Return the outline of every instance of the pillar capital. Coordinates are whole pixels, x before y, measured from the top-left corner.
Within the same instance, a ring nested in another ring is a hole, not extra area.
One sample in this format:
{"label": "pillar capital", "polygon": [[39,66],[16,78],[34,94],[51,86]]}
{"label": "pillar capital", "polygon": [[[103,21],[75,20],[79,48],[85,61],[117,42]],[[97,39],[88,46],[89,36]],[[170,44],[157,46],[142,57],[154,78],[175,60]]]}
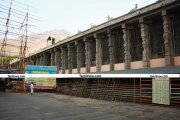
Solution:
{"label": "pillar capital", "polygon": [[97,39],[101,39],[101,36],[97,34],[94,34],[94,38]]}
{"label": "pillar capital", "polygon": [[67,46],[68,49],[74,46],[70,43],[68,43]]}
{"label": "pillar capital", "polygon": [[144,18],[140,18],[139,21],[140,24],[151,24],[152,22],[152,20],[145,20]]}
{"label": "pillar capital", "polygon": [[128,28],[127,24],[122,24],[122,29],[127,29]]}
{"label": "pillar capital", "polygon": [[79,41],[75,41],[75,45],[78,45],[79,43]]}
{"label": "pillar capital", "polygon": [[83,37],[83,41],[86,42],[92,42],[92,39],[90,38],[85,37],[84,39]]}
{"label": "pillar capital", "polygon": [[64,49],[63,45],[61,48],[60,46],[61,51],[64,50]]}
{"label": "pillar capital", "polygon": [[126,30],[134,29],[134,26],[131,26],[126,24],[122,24],[122,29],[128,29]]}
{"label": "pillar capital", "polygon": [[56,52],[58,51],[58,48],[54,48],[53,51]]}
{"label": "pillar capital", "polygon": [[51,51],[50,49],[50,54],[55,54],[53,53],[55,52],[53,48]]}
{"label": "pillar capital", "polygon": [[139,21],[140,24],[143,24],[145,22],[144,19],[145,18],[140,18]]}
{"label": "pillar capital", "polygon": [[109,29],[107,31],[107,35],[110,39],[111,37],[113,32]]}
{"label": "pillar capital", "polygon": [[84,37],[83,40],[85,42],[87,42],[89,39],[86,37]]}
{"label": "pillar capital", "polygon": [[162,10],[161,15],[163,16],[167,16],[167,10]]}

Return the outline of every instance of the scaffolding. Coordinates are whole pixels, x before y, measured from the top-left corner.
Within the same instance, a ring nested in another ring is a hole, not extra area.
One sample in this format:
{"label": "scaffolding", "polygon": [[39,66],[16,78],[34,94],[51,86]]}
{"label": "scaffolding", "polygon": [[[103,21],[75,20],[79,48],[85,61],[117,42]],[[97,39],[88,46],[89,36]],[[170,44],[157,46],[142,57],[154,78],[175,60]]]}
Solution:
{"label": "scaffolding", "polygon": [[[25,58],[28,55],[30,55],[28,48],[28,43],[31,41],[38,38],[35,38],[28,35],[30,34],[34,34],[34,32],[32,32],[32,30],[37,27],[34,25],[35,22],[36,23],[40,20],[36,19],[37,17],[32,14],[31,6],[26,5],[17,1],[18,0],[1,0],[0,6],[0,10],[1,14],[0,15],[0,26],[2,26],[0,30],[0,40],[2,40],[1,44],[0,55],[0,68],[3,69],[7,69],[9,63],[5,63],[5,62],[7,58],[12,56],[16,56],[17,59],[19,59],[19,68],[18,68],[22,74],[24,72],[24,68],[26,63]],[[31,24],[32,23],[33,21],[33,24]],[[16,51],[18,52],[13,52]]]}

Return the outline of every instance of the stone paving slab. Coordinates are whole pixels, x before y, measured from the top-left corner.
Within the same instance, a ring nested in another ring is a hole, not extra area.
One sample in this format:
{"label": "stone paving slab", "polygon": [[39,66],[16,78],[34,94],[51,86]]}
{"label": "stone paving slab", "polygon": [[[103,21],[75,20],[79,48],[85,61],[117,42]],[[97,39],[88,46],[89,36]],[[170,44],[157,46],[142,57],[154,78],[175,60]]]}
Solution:
{"label": "stone paving slab", "polygon": [[131,103],[127,103],[108,101],[98,100],[86,98],[82,98],[70,96],[62,95],[57,95],[53,93],[36,93],[33,95],[28,94],[8,93],[0,93],[0,120],[56,120],[179,120],[180,116],[180,109],[176,108],[172,108],[156,106],[147,105],[143,105]]}

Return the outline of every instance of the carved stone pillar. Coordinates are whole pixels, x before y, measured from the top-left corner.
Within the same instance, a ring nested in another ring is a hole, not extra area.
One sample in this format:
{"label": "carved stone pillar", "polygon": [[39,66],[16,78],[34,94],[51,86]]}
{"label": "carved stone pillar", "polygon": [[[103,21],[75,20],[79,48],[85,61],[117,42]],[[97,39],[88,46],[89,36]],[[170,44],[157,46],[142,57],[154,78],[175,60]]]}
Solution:
{"label": "carved stone pillar", "polygon": [[38,65],[39,61],[38,59],[38,55],[35,55],[35,61],[36,61],[35,65]]}
{"label": "carved stone pillar", "polygon": [[66,65],[66,63],[65,52],[66,54],[65,49],[64,47],[61,47],[61,56],[62,70],[63,75],[65,73]]}
{"label": "carved stone pillar", "polygon": [[42,60],[42,65],[45,66],[46,66],[45,60],[46,58],[45,57],[45,53],[43,51],[42,56],[43,59]]}
{"label": "carved stone pillar", "polygon": [[51,57],[51,64],[49,65],[54,66],[55,64],[54,65],[55,62],[55,58],[54,60],[55,54],[54,50],[52,50],[50,51]]}
{"label": "carved stone pillar", "polygon": [[54,67],[55,65],[58,69],[57,62],[57,49],[55,47],[54,52]]}
{"label": "carved stone pillar", "polygon": [[26,63],[25,61],[26,65],[30,65],[29,60],[30,62],[30,58],[29,57],[25,58]]}
{"label": "carved stone pillar", "polygon": [[124,57],[125,63],[125,69],[130,69],[131,60],[130,47],[130,32],[127,26],[124,24],[123,26],[122,24],[123,34],[124,44],[124,48],[125,52],[124,50],[125,59]]}
{"label": "carved stone pillar", "polygon": [[34,57],[30,56],[30,65],[33,65],[33,58]]}
{"label": "carved stone pillar", "polygon": [[108,35],[109,49],[109,55],[110,59],[109,57],[110,63],[110,71],[113,71],[114,69],[115,60],[114,49],[114,40],[112,38],[112,34],[110,30],[107,31]]}
{"label": "carved stone pillar", "polygon": [[80,69],[82,65],[82,61],[81,48],[81,43],[78,41],[76,41],[75,44],[77,47],[77,72],[80,73]]}
{"label": "carved stone pillar", "polygon": [[166,66],[173,66],[174,64],[174,57],[172,43],[172,34],[170,28],[170,19],[168,15],[167,16],[167,11],[165,10],[162,11],[163,23],[163,27],[164,31],[163,35],[165,48],[165,54],[166,62]]}
{"label": "carved stone pillar", "polygon": [[38,58],[38,65],[40,66],[41,61],[41,57],[39,53]]}
{"label": "carved stone pillar", "polygon": [[94,37],[96,41],[96,70],[97,72],[101,72],[102,58],[102,53],[101,40],[97,35],[96,33],[94,36]]}
{"label": "carved stone pillar", "polygon": [[31,65],[31,56],[29,56],[28,59],[28,65]]}
{"label": "carved stone pillar", "polygon": [[49,65],[49,61],[48,58],[49,60],[48,56],[49,58],[48,53],[44,53],[45,61],[45,66],[48,66]]}
{"label": "carved stone pillar", "polygon": [[42,54],[40,54],[39,57],[39,65],[42,65]]}
{"label": "carved stone pillar", "polygon": [[90,40],[86,38],[84,38],[85,46],[85,59],[86,69],[86,73],[90,72],[91,63],[92,57],[91,44],[91,40]]}
{"label": "carved stone pillar", "polygon": [[41,58],[40,53],[38,56],[38,66],[40,66]]}
{"label": "carved stone pillar", "polygon": [[59,66],[60,68],[59,64],[60,66],[60,49],[58,48],[56,48],[54,49],[55,53],[55,66],[57,66],[57,70],[59,71]]}
{"label": "carved stone pillar", "polygon": [[72,56],[71,58],[72,51],[72,47],[69,43],[67,47],[68,47],[68,66],[69,74],[73,73],[72,72]]}
{"label": "carved stone pillar", "polygon": [[33,58],[33,65],[36,65],[36,56],[31,57]]}
{"label": "carved stone pillar", "polygon": [[150,46],[149,31],[149,26],[145,23],[143,19],[139,19],[141,20],[138,22],[140,22],[141,30],[142,45],[143,47],[143,67],[145,68],[149,68],[150,66]]}

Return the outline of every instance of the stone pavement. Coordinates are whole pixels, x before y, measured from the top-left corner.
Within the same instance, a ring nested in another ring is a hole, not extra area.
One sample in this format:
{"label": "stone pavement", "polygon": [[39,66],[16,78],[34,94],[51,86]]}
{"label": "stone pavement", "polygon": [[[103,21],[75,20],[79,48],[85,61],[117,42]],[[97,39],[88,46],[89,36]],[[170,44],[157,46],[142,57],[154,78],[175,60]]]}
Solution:
{"label": "stone pavement", "polygon": [[147,105],[142,105],[131,103],[127,103],[107,101],[97,100],[86,98],[81,98],[69,96],[61,95],[57,95],[53,93],[36,93],[33,95],[28,94],[8,93],[0,93],[0,120],[56,120],[179,120],[180,116],[180,109],[176,108],[171,108],[155,106]]}

